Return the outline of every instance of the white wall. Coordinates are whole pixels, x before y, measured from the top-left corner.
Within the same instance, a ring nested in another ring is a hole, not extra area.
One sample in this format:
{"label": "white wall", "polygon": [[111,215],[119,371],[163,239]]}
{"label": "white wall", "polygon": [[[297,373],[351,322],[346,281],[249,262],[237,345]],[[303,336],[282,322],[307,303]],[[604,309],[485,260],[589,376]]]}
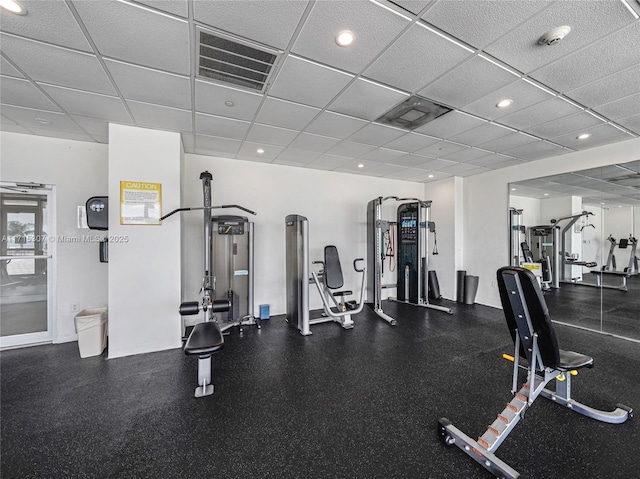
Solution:
{"label": "white wall", "polygon": [[162,183],[162,211],[165,213],[180,206],[180,175],[182,146],[179,134],[119,125],[109,124],[109,236],[117,238],[126,238],[126,241],[110,241],[109,248],[109,358],[181,347],[181,321],[177,311],[180,304],[181,251],[180,246],[180,218],[176,217],[157,225],[120,225],[120,181]]}
{"label": "white wall", "polygon": [[[0,177],[4,181],[34,182],[56,186],[56,232],[58,237],[74,238],[103,233],[77,228],[77,206],[83,206],[91,196],[106,195],[108,190],[108,149],[107,145],[4,132],[0,132]],[[107,264],[99,262],[98,243],[81,242],[60,242],[56,245],[57,267],[55,274],[55,283],[57,291],[57,326],[53,333],[54,342],[72,341],[77,339],[71,305],[78,302],[81,309],[107,306]]]}
{"label": "white wall", "polygon": [[[377,197],[390,195],[424,197],[423,185],[419,183],[362,176],[343,173],[329,172],[198,155],[185,154],[183,188],[183,206],[201,206],[203,200],[200,173],[206,169],[213,174],[212,201],[213,205],[238,204],[256,212],[257,216],[247,215],[238,210],[216,210],[222,214],[240,214],[251,217],[255,224],[255,306],[269,303],[271,315],[285,314],[285,215],[299,214],[308,217],[310,234],[310,260],[322,260],[324,245],[334,244],[338,247],[344,274],[346,288],[358,291],[360,278],[352,268],[353,259],[367,257],[366,230],[366,208],[369,201]],[[201,285],[203,269],[202,211],[182,213],[184,226],[183,301],[196,300]],[[322,308],[317,291],[312,287],[310,295],[310,308]]]}
{"label": "white wall", "polygon": [[[464,185],[464,200],[465,218],[464,247],[465,269],[480,272],[480,283],[476,301],[483,304],[500,307],[500,302],[497,290],[488,279],[492,280],[498,268],[503,266],[507,255],[509,238],[507,217],[508,199],[508,183],[542,176],[562,173],[635,160],[640,156],[640,139],[636,138],[631,140],[532,162],[465,178]],[[491,243],[491,248],[486,247],[487,243]],[[476,239],[483,238],[483,242]]]}

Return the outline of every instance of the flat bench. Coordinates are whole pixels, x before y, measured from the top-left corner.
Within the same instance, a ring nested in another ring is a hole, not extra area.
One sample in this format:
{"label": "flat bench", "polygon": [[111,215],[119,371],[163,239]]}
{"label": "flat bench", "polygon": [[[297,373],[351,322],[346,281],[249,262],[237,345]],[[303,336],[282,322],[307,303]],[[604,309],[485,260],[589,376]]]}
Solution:
{"label": "flat bench", "polygon": [[[612,289],[616,289],[627,292],[627,279],[631,276],[631,272],[617,271],[612,271],[606,270],[602,271],[598,270],[591,270],[590,272],[596,276],[596,282],[597,286],[604,288]],[[602,279],[602,275],[613,276],[617,276],[621,278],[621,283],[619,286],[613,285],[604,285]]]}

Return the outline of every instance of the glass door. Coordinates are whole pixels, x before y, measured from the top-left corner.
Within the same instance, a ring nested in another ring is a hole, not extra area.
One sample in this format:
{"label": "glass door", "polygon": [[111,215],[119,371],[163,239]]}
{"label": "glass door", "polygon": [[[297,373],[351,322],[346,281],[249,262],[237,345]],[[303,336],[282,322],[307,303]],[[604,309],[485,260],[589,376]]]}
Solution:
{"label": "glass door", "polygon": [[53,257],[51,252],[56,243],[50,241],[54,237],[51,227],[53,223],[50,219],[51,190],[42,187],[34,188],[23,188],[13,184],[1,183],[0,189],[0,348],[52,341],[52,315],[51,298]]}

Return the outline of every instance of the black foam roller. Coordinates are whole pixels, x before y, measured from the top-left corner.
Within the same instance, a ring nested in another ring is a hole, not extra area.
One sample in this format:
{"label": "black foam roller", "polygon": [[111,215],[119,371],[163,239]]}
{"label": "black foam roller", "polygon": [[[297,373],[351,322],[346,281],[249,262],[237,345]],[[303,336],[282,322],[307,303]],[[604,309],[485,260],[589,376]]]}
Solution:
{"label": "black foam roller", "polygon": [[456,291],[456,300],[459,304],[464,302],[464,288],[466,272],[465,270],[457,270]]}
{"label": "black foam roller", "polygon": [[429,285],[429,296],[434,299],[439,299],[442,297],[440,293],[438,280],[436,271],[428,271]]}
{"label": "black foam roller", "polygon": [[182,315],[193,315],[198,314],[199,310],[199,304],[196,300],[191,302],[187,302],[181,303],[180,307],[179,308],[179,314]]}
{"label": "black foam roller", "polygon": [[211,308],[212,312],[224,312],[228,311],[231,307],[231,302],[227,299],[220,299],[212,301]]}

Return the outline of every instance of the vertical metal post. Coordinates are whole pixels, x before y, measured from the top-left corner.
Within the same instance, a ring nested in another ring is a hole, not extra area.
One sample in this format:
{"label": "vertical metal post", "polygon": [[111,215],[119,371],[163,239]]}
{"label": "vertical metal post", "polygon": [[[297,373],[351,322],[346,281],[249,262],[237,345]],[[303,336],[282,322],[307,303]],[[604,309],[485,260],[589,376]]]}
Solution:
{"label": "vertical metal post", "polygon": [[[212,175],[207,171],[203,171],[200,176],[203,184],[203,194],[204,234],[204,263],[203,294],[203,307],[206,308],[213,297],[212,270],[213,268],[211,250],[212,246],[211,225],[211,189]],[[205,308],[205,320],[209,320],[213,318],[210,310]]]}

